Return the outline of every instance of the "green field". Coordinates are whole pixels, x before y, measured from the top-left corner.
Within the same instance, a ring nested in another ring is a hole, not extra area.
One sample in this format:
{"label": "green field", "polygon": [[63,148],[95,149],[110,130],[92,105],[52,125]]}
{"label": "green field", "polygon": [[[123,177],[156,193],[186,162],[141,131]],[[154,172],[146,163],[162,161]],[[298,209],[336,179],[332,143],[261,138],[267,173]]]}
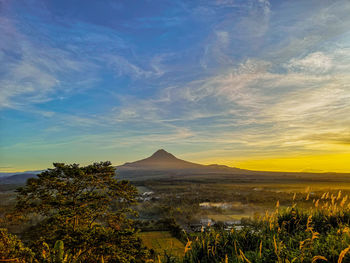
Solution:
{"label": "green field", "polygon": [[171,236],[170,232],[164,231],[153,231],[151,232],[143,232],[139,233],[140,238],[142,239],[143,243],[147,248],[152,249],[158,254],[163,255],[164,253],[165,252],[172,255],[179,257],[183,257],[184,253],[184,245],[177,239]]}

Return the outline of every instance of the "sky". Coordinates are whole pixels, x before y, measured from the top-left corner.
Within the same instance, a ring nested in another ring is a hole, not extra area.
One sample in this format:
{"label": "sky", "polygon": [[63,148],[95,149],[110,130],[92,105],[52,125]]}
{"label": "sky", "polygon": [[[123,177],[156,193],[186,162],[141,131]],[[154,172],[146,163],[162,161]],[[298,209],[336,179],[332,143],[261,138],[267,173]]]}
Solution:
{"label": "sky", "polygon": [[95,161],[110,160],[114,165],[143,158],[162,148],[183,159],[204,164],[215,163],[256,170],[291,171],[350,172],[350,1],[310,0],[271,1],[265,0],[130,0],[126,1],[106,0],[97,1],[75,0],[0,0],[0,172],[9,172],[49,168],[55,162],[88,164]]}

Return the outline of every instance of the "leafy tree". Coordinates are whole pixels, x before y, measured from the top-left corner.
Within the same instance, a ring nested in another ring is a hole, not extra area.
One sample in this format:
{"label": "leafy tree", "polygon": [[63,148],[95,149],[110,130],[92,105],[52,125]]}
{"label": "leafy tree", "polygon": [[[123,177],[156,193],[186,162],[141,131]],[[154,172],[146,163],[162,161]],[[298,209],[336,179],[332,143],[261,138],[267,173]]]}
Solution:
{"label": "leafy tree", "polygon": [[110,162],[101,162],[82,167],[77,164],[68,165],[61,163],[54,163],[54,168],[43,172],[37,178],[29,179],[24,187],[18,189],[16,212],[29,218],[34,214],[42,216],[43,220],[26,231],[24,237],[33,249],[40,249],[43,241],[52,247],[57,240],[62,240],[72,255],[79,255],[80,262],[98,262],[103,257],[105,262],[136,262],[146,255],[141,246],[141,242],[135,235],[135,231],[132,225],[132,221],[127,218],[127,213],[133,213],[130,207],[135,201],[137,190],[128,181],[119,181],[115,179],[115,169]]}
{"label": "leafy tree", "polygon": [[6,229],[0,228],[0,262],[8,261],[25,262],[30,262],[33,257],[34,257],[34,253],[28,248],[25,247],[19,239],[15,236],[8,233]]}

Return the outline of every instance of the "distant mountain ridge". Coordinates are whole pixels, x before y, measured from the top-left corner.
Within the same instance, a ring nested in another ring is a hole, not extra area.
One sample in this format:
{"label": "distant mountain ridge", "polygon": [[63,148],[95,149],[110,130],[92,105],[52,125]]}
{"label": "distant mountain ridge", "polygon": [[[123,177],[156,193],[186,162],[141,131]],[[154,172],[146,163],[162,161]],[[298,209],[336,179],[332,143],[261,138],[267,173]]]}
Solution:
{"label": "distant mountain ridge", "polygon": [[16,172],[1,172],[0,175],[0,180],[3,177],[7,177],[15,175],[26,174],[38,174],[46,170],[32,170],[34,171],[30,171]]}
{"label": "distant mountain ridge", "polygon": [[[134,181],[141,180],[177,179],[206,177],[217,180],[224,178],[229,178],[233,180],[242,180],[251,179],[257,181],[266,180],[266,178],[273,178],[270,180],[275,180],[284,179],[288,177],[296,180],[308,178],[311,180],[329,179],[340,180],[350,180],[350,173],[323,173],[301,172],[282,172],[256,171],[248,170],[216,164],[206,165],[199,164],[179,159],[162,148],[147,158],[133,162],[126,163],[115,167],[118,178]],[[43,171],[35,171],[29,172],[18,173],[0,177],[0,184],[24,184],[28,178],[37,177],[35,175]]]}
{"label": "distant mountain ridge", "polygon": [[36,177],[37,174],[33,173],[20,173],[16,174],[13,174],[9,176],[3,177],[0,178],[0,184],[23,184],[25,183],[27,179]]}
{"label": "distant mountain ridge", "polygon": [[248,170],[216,164],[204,165],[186,161],[178,158],[163,149],[162,148],[149,157],[141,160],[124,164],[116,167],[116,172],[120,178],[131,180],[144,180],[173,179],[177,179],[205,177],[220,180],[220,178],[228,178],[240,180],[245,180],[249,178],[256,181],[264,180],[267,178],[273,178],[272,180],[284,179],[288,177],[296,180],[308,178],[313,181],[317,175],[317,180],[328,178],[339,180],[344,179],[350,179],[350,174],[340,173],[324,173],[302,172],[284,172],[256,171]]}

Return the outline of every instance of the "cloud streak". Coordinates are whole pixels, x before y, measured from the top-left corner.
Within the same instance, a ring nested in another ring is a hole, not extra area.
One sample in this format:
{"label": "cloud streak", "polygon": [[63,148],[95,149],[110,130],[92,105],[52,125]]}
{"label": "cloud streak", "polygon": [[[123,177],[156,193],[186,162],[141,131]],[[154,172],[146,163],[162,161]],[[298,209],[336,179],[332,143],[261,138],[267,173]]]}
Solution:
{"label": "cloud streak", "polygon": [[3,37],[0,43],[0,63],[5,66],[0,68],[0,110],[4,113],[1,121],[5,128],[0,131],[6,142],[2,142],[2,150],[8,153],[2,165],[17,163],[16,155],[22,150],[35,149],[37,156],[56,156],[48,152],[60,149],[58,156],[65,156],[65,149],[70,149],[76,156],[90,152],[113,154],[118,151],[135,154],[137,149],[144,154],[156,147],[166,147],[196,159],[208,159],[211,153],[226,159],[311,154],[332,154],[349,152],[350,102],[350,16],[350,4],[346,1],[325,2],[321,1],[220,1],[153,2],[152,9],[146,2],[135,7],[128,3],[114,5],[109,1],[97,5],[88,3],[78,10],[75,5],[64,14],[70,4],[64,1],[54,1],[47,5],[41,2],[36,5],[3,4],[0,20],[0,31]]}

